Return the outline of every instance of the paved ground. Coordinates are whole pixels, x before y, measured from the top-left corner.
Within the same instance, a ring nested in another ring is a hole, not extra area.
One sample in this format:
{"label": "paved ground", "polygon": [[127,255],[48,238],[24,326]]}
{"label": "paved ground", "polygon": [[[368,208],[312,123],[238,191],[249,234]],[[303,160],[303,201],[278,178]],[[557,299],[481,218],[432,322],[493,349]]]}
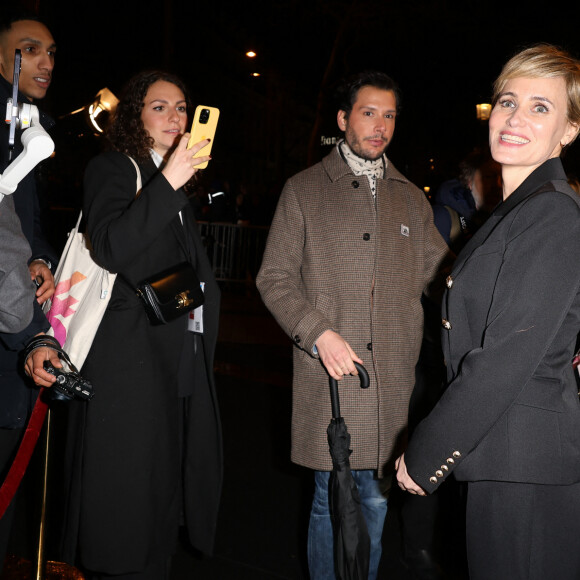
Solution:
{"label": "paved ground", "polygon": [[[191,578],[213,579],[260,580],[274,579],[299,580],[308,578],[305,560],[306,531],[312,491],[310,471],[289,462],[291,397],[291,349],[290,342],[264,308],[254,293],[242,294],[227,291],[224,295],[216,368],[224,434],[225,464],[225,480],[215,554],[212,559],[200,559],[183,548],[174,559],[172,580]],[[400,563],[400,538],[397,497],[392,497],[383,539],[384,551],[379,577],[390,580],[411,580],[411,576]],[[439,529],[438,543],[450,580],[465,580],[463,538],[455,517],[447,514]],[[454,499],[443,499],[443,513]]]}

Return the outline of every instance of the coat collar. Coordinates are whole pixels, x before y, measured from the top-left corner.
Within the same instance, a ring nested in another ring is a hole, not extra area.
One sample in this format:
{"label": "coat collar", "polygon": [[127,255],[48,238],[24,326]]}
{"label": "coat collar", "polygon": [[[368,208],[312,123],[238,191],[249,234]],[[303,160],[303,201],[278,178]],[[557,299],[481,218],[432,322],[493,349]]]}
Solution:
{"label": "coat collar", "polygon": [[532,194],[537,191],[539,187],[546,183],[558,180],[562,180],[566,181],[567,177],[560,158],[556,157],[546,161],[532,172],[508,198],[502,202],[493,210],[492,215],[504,216],[516,206]]}
{"label": "coat collar", "polygon": [[[333,182],[337,181],[346,176],[354,176],[354,174],[349,166],[343,159],[339,152],[337,147],[334,147],[330,153],[321,161],[323,168],[331,181]],[[383,181],[392,180],[399,181],[406,184],[412,183],[396,169],[390,160],[387,160]]]}

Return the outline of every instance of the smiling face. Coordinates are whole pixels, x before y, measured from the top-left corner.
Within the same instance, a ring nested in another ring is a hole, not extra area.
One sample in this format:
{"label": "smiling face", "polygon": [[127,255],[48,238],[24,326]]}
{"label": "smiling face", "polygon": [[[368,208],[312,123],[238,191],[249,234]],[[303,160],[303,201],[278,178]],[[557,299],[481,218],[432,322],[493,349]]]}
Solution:
{"label": "smiling face", "polygon": [[15,49],[21,49],[21,67],[19,81],[19,90],[31,100],[44,98],[51,82],[56,46],[50,31],[40,22],[29,20],[13,22],[12,27],[0,35],[0,74],[11,84],[13,80]]}
{"label": "smiling face", "polygon": [[533,171],[546,160],[560,155],[563,146],[571,142],[578,129],[567,120],[567,94],[565,82],[562,77],[546,78],[533,78],[521,77],[508,80],[492,111],[489,123],[491,153],[494,159],[502,164],[502,173],[506,187],[504,191],[504,199]]}
{"label": "smiling face", "polygon": [[396,112],[396,98],[393,91],[385,90],[370,86],[364,86],[358,92],[356,100],[349,115],[343,110],[338,112],[337,121],[340,129],[345,132],[345,140],[351,149],[362,158],[368,160],[375,160],[382,156],[394,133]]}
{"label": "smiling face", "polygon": [[183,93],[175,84],[160,79],[150,86],[145,97],[141,117],[146,132],[152,137],[154,142],[153,149],[163,157],[172,149],[176,141],[185,131],[187,120],[187,103]]}

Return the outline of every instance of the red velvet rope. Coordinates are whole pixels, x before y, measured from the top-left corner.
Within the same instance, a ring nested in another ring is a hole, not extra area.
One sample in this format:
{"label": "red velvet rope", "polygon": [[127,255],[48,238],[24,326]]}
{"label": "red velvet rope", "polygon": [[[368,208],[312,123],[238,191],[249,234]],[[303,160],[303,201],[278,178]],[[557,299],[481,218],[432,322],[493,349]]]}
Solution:
{"label": "red velvet rope", "polygon": [[10,504],[19,486],[28,466],[31,457],[38,440],[48,409],[48,404],[42,400],[42,395],[45,388],[42,388],[36,402],[20,445],[16,456],[4,481],[0,489],[0,519],[2,518],[6,510]]}

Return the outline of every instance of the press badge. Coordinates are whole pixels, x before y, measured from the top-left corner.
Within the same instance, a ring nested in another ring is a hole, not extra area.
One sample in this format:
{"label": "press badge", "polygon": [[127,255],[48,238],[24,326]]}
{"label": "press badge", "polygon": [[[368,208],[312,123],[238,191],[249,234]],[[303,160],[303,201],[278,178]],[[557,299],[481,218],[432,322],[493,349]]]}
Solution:
{"label": "press badge", "polygon": [[[203,334],[203,305],[202,305],[189,312],[188,317],[188,331],[195,332],[193,333]],[[200,282],[200,286],[203,293],[205,284],[204,282]]]}

